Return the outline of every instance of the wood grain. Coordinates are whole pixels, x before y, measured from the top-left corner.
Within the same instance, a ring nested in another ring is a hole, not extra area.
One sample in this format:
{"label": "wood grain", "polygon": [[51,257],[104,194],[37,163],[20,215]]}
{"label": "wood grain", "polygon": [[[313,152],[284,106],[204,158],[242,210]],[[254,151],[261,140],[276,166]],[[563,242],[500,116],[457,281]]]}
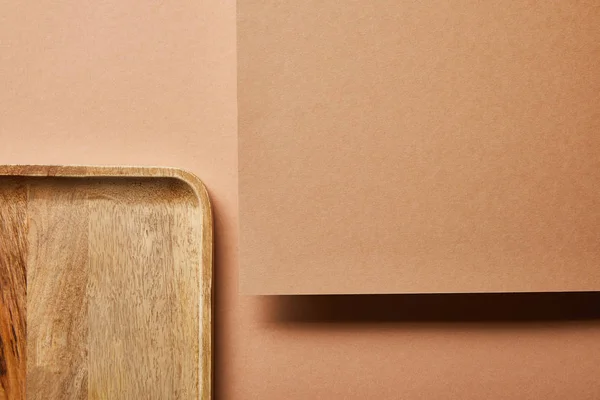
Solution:
{"label": "wood grain", "polygon": [[14,400],[25,399],[26,379],[26,263],[25,256],[27,252],[26,234],[27,228],[27,218],[26,187],[21,183],[13,179],[6,179],[0,182],[0,399]]}
{"label": "wood grain", "polygon": [[[136,399],[197,399],[199,394],[199,307],[200,289],[199,280],[200,250],[190,238],[199,237],[201,222],[197,200],[185,185],[173,181],[135,186],[131,191],[115,190],[111,198],[103,197],[91,198],[89,205],[90,218],[89,311],[89,386],[91,399],[119,398]],[[113,192],[102,183],[96,190],[101,193]]]}
{"label": "wood grain", "polygon": [[[180,170],[148,168],[0,166],[0,244],[9,249],[0,255],[0,278],[3,285],[0,324],[3,343],[18,343],[21,347],[0,359],[0,398],[26,398],[39,399],[210,399],[212,384],[211,328],[212,258],[212,218],[206,190],[197,178]],[[11,336],[14,326],[19,341]],[[27,343],[27,361],[25,365],[25,336]],[[25,318],[25,303],[29,312]]]}
{"label": "wood grain", "polygon": [[88,326],[86,322],[87,317],[86,300],[88,237],[88,213],[85,207],[85,191],[71,180],[43,179],[29,180],[29,250],[27,266],[28,291],[27,296],[28,313],[27,320],[28,331],[27,342],[27,397],[31,399],[87,399],[87,381],[86,355]]}

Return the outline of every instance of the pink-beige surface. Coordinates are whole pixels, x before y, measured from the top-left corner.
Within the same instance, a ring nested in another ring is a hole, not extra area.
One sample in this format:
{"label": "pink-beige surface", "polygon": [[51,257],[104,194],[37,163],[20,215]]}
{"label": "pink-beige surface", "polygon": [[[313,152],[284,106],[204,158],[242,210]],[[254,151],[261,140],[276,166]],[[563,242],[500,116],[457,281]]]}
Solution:
{"label": "pink-beige surface", "polygon": [[42,2],[26,5],[1,3],[0,43],[0,157],[1,163],[161,165],[182,167],[200,176],[208,186],[214,207],[216,224],[215,357],[215,399],[261,399],[597,399],[600,395],[600,321],[597,310],[600,299],[595,295],[537,295],[521,297],[314,297],[252,297],[238,295],[238,280],[235,7],[234,1],[151,3],[124,1],[91,2],[70,0],[62,3]]}

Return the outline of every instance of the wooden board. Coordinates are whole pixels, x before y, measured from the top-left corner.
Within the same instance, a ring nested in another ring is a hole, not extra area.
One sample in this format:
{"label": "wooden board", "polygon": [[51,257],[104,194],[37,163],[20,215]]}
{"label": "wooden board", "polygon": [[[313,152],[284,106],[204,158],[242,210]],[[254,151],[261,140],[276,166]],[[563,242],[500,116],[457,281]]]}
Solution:
{"label": "wooden board", "polygon": [[202,183],[192,175],[176,169],[151,168],[0,166],[0,399],[209,399],[211,395],[211,367],[212,217],[207,193]]}

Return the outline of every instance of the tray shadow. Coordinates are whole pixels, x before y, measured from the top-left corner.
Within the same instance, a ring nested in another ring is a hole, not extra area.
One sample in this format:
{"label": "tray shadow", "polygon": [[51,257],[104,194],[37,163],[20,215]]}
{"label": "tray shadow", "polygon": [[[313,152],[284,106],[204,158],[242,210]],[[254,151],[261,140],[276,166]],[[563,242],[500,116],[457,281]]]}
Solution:
{"label": "tray shadow", "polygon": [[600,292],[558,292],[554,293],[488,293],[466,294],[397,294],[375,295],[311,295],[263,296],[267,322],[282,323],[329,323],[336,324],[353,323],[422,322],[528,322],[551,321],[577,321],[600,320]]}

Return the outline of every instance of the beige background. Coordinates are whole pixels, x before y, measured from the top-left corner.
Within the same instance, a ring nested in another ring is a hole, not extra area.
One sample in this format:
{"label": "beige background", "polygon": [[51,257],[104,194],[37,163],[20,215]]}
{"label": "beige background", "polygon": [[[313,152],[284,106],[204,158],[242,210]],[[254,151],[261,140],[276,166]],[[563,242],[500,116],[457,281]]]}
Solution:
{"label": "beige background", "polygon": [[208,184],[215,207],[217,240],[216,289],[216,399],[223,399],[483,399],[597,399],[600,395],[600,316],[598,295],[502,297],[357,296],[329,297],[250,297],[238,295],[235,73],[235,5],[233,1],[155,3],[127,1],[90,2],[73,0],[59,3],[45,1],[24,7],[16,2],[0,2],[0,159],[1,163],[87,164],[130,164],[180,166],[197,174]]}
{"label": "beige background", "polygon": [[362,0],[238,0],[240,240],[240,287],[245,294],[285,294],[579,291],[600,289],[600,36],[600,9],[596,0],[543,2],[447,0],[415,1],[380,0],[366,3]]}

